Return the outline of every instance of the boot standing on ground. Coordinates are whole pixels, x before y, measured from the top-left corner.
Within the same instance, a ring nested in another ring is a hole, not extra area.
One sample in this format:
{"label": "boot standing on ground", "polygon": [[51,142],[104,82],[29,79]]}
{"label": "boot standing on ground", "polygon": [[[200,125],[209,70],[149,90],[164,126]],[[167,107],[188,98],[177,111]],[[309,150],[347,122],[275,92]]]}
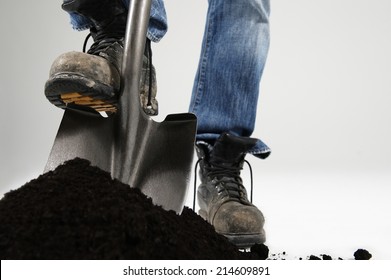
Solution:
{"label": "boot standing on ground", "polygon": [[[196,143],[196,149],[200,162],[200,173],[201,183],[198,189],[199,214],[215,227],[216,231],[224,235],[239,247],[247,247],[253,244],[265,242],[264,217],[262,213],[249,199],[240,174],[246,155],[250,154],[263,159],[269,156],[271,150],[259,139],[250,137],[254,130],[260,82],[266,60],[269,44],[269,0],[209,0],[206,24],[198,70],[195,79],[189,111],[196,115],[198,120]],[[122,59],[127,10],[130,0],[64,0],[63,9],[70,13],[72,26],[78,30],[89,29],[95,42],[87,53],[71,52],[60,56],[53,64],[45,90],[46,97],[58,107],[103,112],[108,114],[116,112],[116,105],[120,83],[119,73]],[[150,62],[150,41],[158,42],[168,30],[163,0],[152,0],[151,16],[148,29],[146,49],[142,76],[140,100],[145,111],[150,114],[157,114],[156,81],[154,70]],[[258,189],[263,186],[254,186]]]}

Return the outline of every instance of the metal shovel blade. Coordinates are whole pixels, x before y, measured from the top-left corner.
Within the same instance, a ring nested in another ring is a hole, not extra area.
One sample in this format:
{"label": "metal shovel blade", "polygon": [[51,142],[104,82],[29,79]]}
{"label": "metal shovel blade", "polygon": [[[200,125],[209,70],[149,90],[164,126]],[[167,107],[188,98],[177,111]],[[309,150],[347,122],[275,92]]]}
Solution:
{"label": "metal shovel blade", "polygon": [[132,0],[130,4],[122,70],[122,79],[123,83],[117,113],[109,118],[94,117],[90,115],[70,110],[65,112],[52,148],[45,170],[52,170],[64,161],[78,157],[88,159],[91,164],[111,173],[113,177],[133,187],[139,188],[157,204],[168,210],[173,210],[178,213],[182,211],[186,197],[191,170],[196,129],[196,116],[188,113],[168,115],[163,122],[157,122],[145,114],[141,107],[139,96],[139,85],[147,28],[150,12],[151,0]]}

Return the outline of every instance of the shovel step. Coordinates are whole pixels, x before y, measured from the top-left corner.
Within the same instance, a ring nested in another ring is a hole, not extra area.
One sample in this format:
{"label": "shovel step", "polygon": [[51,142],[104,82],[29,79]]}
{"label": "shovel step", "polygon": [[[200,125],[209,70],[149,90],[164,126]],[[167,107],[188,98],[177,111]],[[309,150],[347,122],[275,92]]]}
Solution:
{"label": "shovel step", "polygon": [[94,98],[90,96],[86,96],[76,92],[72,92],[74,93],[69,93],[61,94],[61,98],[63,102],[67,105],[72,104],[89,107],[99,112],[106,112],[115,113],[117,110],[115,105],[107,101],[99,99],[94,99]]}

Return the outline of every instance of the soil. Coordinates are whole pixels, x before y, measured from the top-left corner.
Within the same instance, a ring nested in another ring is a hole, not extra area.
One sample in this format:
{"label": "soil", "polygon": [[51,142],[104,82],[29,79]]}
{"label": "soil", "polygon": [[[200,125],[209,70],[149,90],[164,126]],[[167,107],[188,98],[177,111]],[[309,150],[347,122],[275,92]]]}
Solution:
{"label": "soil", "polygon": [[110,174],[90,165],[87,160],[74,159],[43,175],[16,190],[6,193],[0,201],[0,259],[267,259],[269,249],[264,245],[256,245],[252,252],[241,252],[224,237],[216,233],[213,227],[186,206],[180,216],[173,211],[165,211],[161,207],[153,205],[151,200],[138,190],[111,178]]}
{"label": "soil", "polygon": [[372,258],[372,256],[367,250],[363,249],[358,249],[354,254],[355,260],[368,260]]}
{"label": "soil", "polygon": [[[261,244],[254,245],[248,252],[240,251],[223,236],[216,233],[213,227],[190,209],[185,207],[180,216],[173,211],[166,211],[157,206],[138,189],[129,186],[111,178],[110,174],[90,165],[87,160],[76,158],[65,163],[54,170],[46,173],[18,188],[5,194],[0,201],[0,259],[92,259],[216,259],[285,259],[286,253],[269,255],[268,246]],[[371,254],[364,249],[359,249],[354,254],[355,259],[371,259]],[[320,257],[310,256],[305,259],[333,259],[329,256],[320,254]]]}

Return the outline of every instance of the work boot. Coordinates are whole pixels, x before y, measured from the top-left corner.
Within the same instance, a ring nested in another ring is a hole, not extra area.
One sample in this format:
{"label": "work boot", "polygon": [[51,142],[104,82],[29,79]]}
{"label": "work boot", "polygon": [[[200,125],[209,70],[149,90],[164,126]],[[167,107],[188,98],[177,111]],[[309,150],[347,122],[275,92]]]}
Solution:
{"label": "work boot", "polygon": [[240,173],[243,167],[245,155],[256,143],[256,139],[244,137],[239,137],[224,133],[216,141],[210,151],[208,145],[197,144],[196,147],[197,154],[200,160],[200,170],[199,174],[201,181],[197,194],[200,216],[213,225],[217,233],[224,235],[234,244],[240,248],[247,248],[253,245],[265,242],[264,221],[264,217],[260,210],[249,201]]}
{"label": "work boot", "polygon": [[[61,55],[54,61],[50,70],[49,79],[45,85],[45,94],[49,101],[60,108],[67,108],[96,113],[106,116],[116,112],[121,84],[121,70],[124,47],[124,41],[128,11],[121,0],[73,0],[63,3],[62,7],[65,11],[78,13],[90,19],[94,26],[90,28],[90,34],[95,41],[87,52],[69,52]],[[143,60],[143,69],[141,74],[140,93],[140,101],[145,112],[150,115],[156,115],[158,111],[156,96],[156,74],[151,62],[151,52],[150,41],[146,38],[146,47]]]}

